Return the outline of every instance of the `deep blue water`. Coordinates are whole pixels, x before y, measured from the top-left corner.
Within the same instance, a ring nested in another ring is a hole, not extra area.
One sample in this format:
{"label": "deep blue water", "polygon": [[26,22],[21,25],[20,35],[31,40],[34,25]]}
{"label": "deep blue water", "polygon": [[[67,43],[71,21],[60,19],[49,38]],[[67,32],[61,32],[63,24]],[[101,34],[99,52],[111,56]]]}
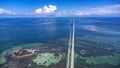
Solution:
{"label": "deep blue water", "polygon": [[20,44],[42,42],[47,43],[48,41],[52,41],[63,38],[67,38],[69,39],[70,28],[70,24],[73,19],[75,20],[75,38],[83,36],[88,36],[86,35],[93,36],[106,36],[116,38],[120,38],[120,17],[83,17],[85,18],[77,17],[60,17],[58,18],[0,18],[0,48],[1,52],[3,50]]}

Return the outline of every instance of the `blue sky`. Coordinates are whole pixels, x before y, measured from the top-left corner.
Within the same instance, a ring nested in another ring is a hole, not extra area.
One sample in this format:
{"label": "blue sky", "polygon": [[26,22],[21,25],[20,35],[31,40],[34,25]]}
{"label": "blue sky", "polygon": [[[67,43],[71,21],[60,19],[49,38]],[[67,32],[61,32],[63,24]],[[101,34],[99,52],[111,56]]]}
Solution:
{"label": "blue sky", "polygon": [[0,16],[119,16],[120,14],[120,0],[0,0]]}

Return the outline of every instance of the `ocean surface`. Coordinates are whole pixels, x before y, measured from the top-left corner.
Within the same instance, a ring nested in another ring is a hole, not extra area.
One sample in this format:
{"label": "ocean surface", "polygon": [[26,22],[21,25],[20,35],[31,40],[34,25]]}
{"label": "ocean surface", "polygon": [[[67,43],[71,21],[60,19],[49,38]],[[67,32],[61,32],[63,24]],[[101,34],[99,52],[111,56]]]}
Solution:
{"label": "ocean surface", "polygon": [[[50,41],[54,41],[59,39],[63,39],[64,38],[69,39],[70,27],[70,23],[73,21],[71,20],[75,20],[75,39],[80,38],[84,36],[84,37],[88,36],[92,38],[91,39],[95,37],[100,37],[101,40],[105,40],[106,38],[104,37],[108,37],[112,39],[113,37],[113,40],[120,41],[120,17],[82,17],[58,17],[54,18],[0,18],[0,52],[4,50],[8,49],[14,46],[19,46],[19,44],[24,44],[35,43],[39,42],[40,43],[46,43]],[[103,41],[99,42],[102,43],[102,42]],[[111,44],[113,44],[112,41]],[[117,42],[118,45],[120,42],[119,43]],[[77,43],[76,41],[75,43]]]}

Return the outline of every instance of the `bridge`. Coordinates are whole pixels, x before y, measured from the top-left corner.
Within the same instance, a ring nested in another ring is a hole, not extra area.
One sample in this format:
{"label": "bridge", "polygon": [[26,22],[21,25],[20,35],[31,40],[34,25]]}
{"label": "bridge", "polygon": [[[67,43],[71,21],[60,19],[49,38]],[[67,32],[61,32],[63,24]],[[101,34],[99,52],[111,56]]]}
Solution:
{"label": "bridge", "polygon": [[67,62],[67,68],[74,68],[74,29],[75,25],[74,24],[74,20],[71,24],[70,34],[69,43],[68,51]]}

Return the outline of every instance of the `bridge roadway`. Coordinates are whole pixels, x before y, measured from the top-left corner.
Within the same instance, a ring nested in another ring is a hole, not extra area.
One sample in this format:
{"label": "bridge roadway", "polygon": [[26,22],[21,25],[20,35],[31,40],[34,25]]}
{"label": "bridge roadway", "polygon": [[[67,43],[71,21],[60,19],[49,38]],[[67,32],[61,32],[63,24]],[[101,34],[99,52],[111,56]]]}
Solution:
{"label": "bridge roadway", "polygon": [[69,45],[68,50],[67,63],[67,68],[74,68],[74,31],[75,25],[73,21],[71,25],[70,34]]}

